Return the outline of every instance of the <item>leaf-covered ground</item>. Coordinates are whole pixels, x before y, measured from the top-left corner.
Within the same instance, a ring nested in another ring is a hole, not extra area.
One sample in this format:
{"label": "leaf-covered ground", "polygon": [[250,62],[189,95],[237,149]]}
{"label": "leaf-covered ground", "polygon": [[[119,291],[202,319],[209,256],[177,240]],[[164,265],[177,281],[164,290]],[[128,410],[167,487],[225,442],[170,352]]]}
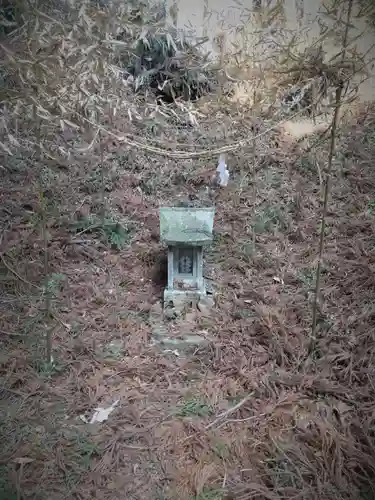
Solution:
{"label": "leaf-covered ground", "polygon": [[[316,338],[310,336],[325,172],[330,144],[325,133],[295,142],[276,124],[284,115],[278,103],[285,89],[261,73],[223,95],[219,77],[218,88],[196,103],[155,104],[154,96],[135,95],[116,68],[120,50],[129,51],[142,29],[125,9],[116,16],[103,9],[45,15],[35,11],[11,44],[1,43],[2,107],[1,169],[0,298],[0,499],[243,500],[284,499],[367,500],[375,498],[374,274],[375,184],[372,161],[375,153],[375,109],[365,105],[341,122],[333,168]],[[202,332],[213,342],[184,356],[160,349],[152,343],[152,315],[160,313],[162,292],[166,282],[165,250],[159,243],[158,206],[205,197],[219,155],[193,158],[190,152],[221,148],[232,144],[227,161],[232,176],[228,187],[214,192],[216,208],[213,245],[206,254],[205,273],[217,292],[214,310],[192,311],[165,326],[173,336]],[[106,423],[86,424],[97,406],[108,406],[120,400]],[[53,338],[53,363],[46,363],[46,333]],[[310,82],[315,76],[310,63],[308,75],[298,77]],[[119,28],[127,27],[129,38],[118,38]],[[175,150],[187,152],[184,159],[173,156]]]}
{"label": "leaf-covered ground", "polygon": [[[172,199],[201,192],[216,165],[216,160],[175,161],[110,143],[105,146],[107,220],[104,227],[96,222],[101,216],[100,189],[96,183],[95,157],[69,170],[46,168],[48,180],[48,248],[51,277],[46,285],[43,276],[43,245],[38,190],[33,188],[33,172],[19,160],[7,164],[2,180],[1,305],[1,437],[0,498],[51,499],[259,499],[369,499],[375,496],[374,387],[374,267],[375,189],[372,160],[375,150],[375,114],[367,107],[340,128],[328,220],[317,338],[311,339],[311,315],[320,222],[322,184],[328,145],[324,138],[309,152],[306,142],[296,146],[282,144],[274,132],[272,139],[257,144],[254,167],[252,147],[228,156],[233,182],[217,194],[214,244],[206,256],[206,272],[216,286],[217,304],[211,314],[188,313],[186,318],[168,326],[175,332],[205,331],[214,342],[184,358],[151,345],[149,311],[158,307],[165,281],[164,252],[158,241],[158,206]],[[214,129],[207,112],[198,128],[177,128],[170,122],[159,125],[158,138],[168,137],[173,126],[175,141],[215,144],[221,128]],[[221,123],[231,141],[246,136],[252,121],[228,116]],[[119,398],[120,404],[105,423],[88,425],[79,416],[90,415],[96,406],[108,406]],[[45,334],[53,323],[53,366],[44,361]],[[53,297],[53,318],[47,324],[43,309],[47,286]]]}

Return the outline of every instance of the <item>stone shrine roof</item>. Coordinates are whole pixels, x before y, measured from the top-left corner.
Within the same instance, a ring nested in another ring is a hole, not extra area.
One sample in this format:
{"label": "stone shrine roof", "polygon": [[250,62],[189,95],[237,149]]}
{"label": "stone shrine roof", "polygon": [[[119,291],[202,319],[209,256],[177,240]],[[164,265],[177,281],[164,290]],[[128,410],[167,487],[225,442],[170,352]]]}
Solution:
{"label": "stone shrine roof", "polygon": [[213,223],[215,210],[214,207],[206,208],[164,207],[160,209],[160,238],[162,242],[168,245],[204,246],[212,242]]}

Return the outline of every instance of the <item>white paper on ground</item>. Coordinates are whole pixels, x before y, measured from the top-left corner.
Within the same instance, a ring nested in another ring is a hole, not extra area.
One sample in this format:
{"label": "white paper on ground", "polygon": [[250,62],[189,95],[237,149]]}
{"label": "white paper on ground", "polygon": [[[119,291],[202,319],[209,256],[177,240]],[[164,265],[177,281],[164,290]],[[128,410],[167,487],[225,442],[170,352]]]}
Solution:
{"label": "white paper on ground", "polygon": [[216,172],[217,170],[219,180],[219,184],[221,187],[225,187],[228,185],[229,177],[229,172],[225,161],[225,157],[224,155],[220,155],[219,159],[219,163]]}
{"label": "white paper on ground", "polygon": [[103,422],[107,420],[110,414],[115,408],[118,404],[120,400],[116,400],[110,407],[106,408],[96,408],[92,417],[89,423],[91,424],[99,422],[99,423]]}
{"label": "white paper on ground", "polygon": [[115,409],[118,404],[120,400],[116,400],[111,406],[107,408],[103,408],[99,407],[94,409],[94,413],[91,419],[89,420],[83,415],[80,416],[80,418],[83,422],[92,424],[97,423],[101,423],[107,420],[110,414]]}

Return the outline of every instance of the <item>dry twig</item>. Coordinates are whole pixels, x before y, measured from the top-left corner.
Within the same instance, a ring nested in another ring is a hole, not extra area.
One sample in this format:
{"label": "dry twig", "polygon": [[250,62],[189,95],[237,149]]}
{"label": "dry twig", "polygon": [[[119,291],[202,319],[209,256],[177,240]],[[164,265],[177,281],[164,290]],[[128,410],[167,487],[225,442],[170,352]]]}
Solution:
{"label": "dry twig", "polygon": [[233,413],[243,406],[246,403],[253,397],[254,393],[250,393],[238,403],[236,405],[222,413],[212,422],[205,427],[206,430],[211,428],[215,426],[217,423],[224,419],[229,415]]}
{"label": "dry twig", "polygon": [[21,276],[9,265],[5,259],[3,254],[0,254],[0,257],[5,267],[15,276],[21,281],[26,284],[31,286],[37,289],[41,289],[38,286],[30,282]]}

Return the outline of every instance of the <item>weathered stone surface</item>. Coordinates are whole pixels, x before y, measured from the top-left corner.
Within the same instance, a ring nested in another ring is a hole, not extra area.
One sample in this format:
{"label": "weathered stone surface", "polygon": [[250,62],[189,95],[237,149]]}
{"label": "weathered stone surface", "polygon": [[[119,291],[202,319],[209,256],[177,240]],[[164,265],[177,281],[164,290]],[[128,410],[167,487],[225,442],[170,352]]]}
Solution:
{"label": "weathered stone surface", "polygon": [[200,304],[199,306],[198,304],[199,313],[200,311],[200,316],[207,317],[211,317],[213,313],[212,310],[213,309],[202,304]]}
{"label": "weathered stone surface", "polygon": [[210,308],[211,309],[215,306],[215,302],[213,297],[209,295],[205,295],[207,296],[201,296],[199,300],[198,307],[200,309],[202,307]]}
{"label": "weathered stone surface", "polygon": [[205,278],[205,286],[207,293],[212,294],[214,294],[214,284],[213,280]]}
{"label": "weathered stone surface", "polygon": [[176,295],[173,299],[173,304],[175,311],[176,309],[177,314],[182,314],[187,308],[190,304],[191,300],[190,300],[184,295]]}
{"label": "weathered stone surface", "polygon": [[[150,314],[150,321],[152,332],[151,341],[153,345],[157,345],[162,349],[167,349],[176,350],[180,353],[188,352],[198,347],[208,345],[211,340],[204,335],[201,335],[199,332],[195,333],[197,315],[200,314],[195,303],[186,304],[186,300],[181,300],[181,303],[177,304],[183,311],[178,318],[176,308],[168,305],[163,310],[160,303],[155,304],[151,307]],[[171,336],[168,327],[167,321],[179,318],[177,325],[180,336],[178,337]],[[211,311],[203,301],[202,308],[207,307],[207,313]],[[185,317],[183,314],[186,312]]]}
{"label": "weathered stone surface", "polygon": [[159,343],[165,348],[172,349],[176,349],[180,351],[185,351],[209,344],[209,340],[204,337],[200,335],[195,334],[186,335],[181,338],[166,337]]}
{"label": "weathered stone surface", "polygon": [[194,246],[201,246],[210,243],[212,239],[213,223],[215,211],[215,207],[200,208],[164,207],[160,209],[160,233],[161,241],[167,243],[168,245],[187,244]]}
{"label": "weathered stone surface", "polygon": [[197,307],[201,315],[205,317],[209,317],[213,315],[214,301],[213,297],[211,296],[202,296],[199,301],[197,305]]}

